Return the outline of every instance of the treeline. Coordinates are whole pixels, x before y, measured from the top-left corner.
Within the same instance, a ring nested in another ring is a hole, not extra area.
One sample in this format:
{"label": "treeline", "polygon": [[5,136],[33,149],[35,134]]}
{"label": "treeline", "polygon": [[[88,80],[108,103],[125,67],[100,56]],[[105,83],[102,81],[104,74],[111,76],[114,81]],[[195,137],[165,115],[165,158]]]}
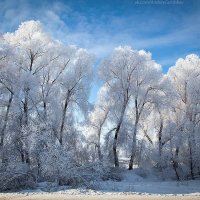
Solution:
{"label": "treeline", "polygon": [[119,47],[114,50],[111,56],[102,61],[98,69],[98,77],[103,83],[98,93],[97,100],[93,106],[88,101],[94,74],[93,69],[95,61],[94,56],[86,50],[73,46],[66,45],[50,37],[43,29],[39,21],[29,21],[21,24],[15,32],[1,35],[0,40],[0,145],[0,164],[1,190],[30,186],[39,181],[50,181],[62,184],[73,184],[77,185],[84,180],[89,183],[95,176],[95,180],[114,178],[118,179],[117,174],[113,175],[113,171],[120,166],[120,159],[129,158],[129,170],[133,169],[134,165],[147,169],[158,170],[163,177],[176,177],[176,179],[194,179],[200,176],[200,86],[200,60],[198,56],[193,54],[189,55],[184,59],[179,59],[174,66],[170,68],[167,74],[162,73],[161,66],[152,60],[150,52],[132,50],[130,47]]}

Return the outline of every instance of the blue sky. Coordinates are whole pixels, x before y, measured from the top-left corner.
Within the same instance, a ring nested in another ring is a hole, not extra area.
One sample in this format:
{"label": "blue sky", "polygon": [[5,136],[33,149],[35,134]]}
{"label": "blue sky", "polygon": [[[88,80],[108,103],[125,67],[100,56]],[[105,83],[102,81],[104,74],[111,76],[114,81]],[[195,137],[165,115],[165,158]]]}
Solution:
{"label": "blue sky", "polygon": [[[151,52],[153,57],[163,68],[163,72],[167,72],[168,68],[173,65],[178,58],[184,57],[188,54],[193,53],[200,54],[200,0],[73,0],[69,1],[37,0],[32,1],[26,0],[0,0],[0,32],[5,32],[14,31],[19,25],[23,21],[34,19],[42,22],[46,30],[50,32],[54,38],[62,41],[67,44],[75,44],[88,50],[96,55],[97,63],[112,52],[113,48],[120,45],[129,45],[136,49],[144,49]],[[99,83],[95,83],[92,92],[90,100],[94,102]]]}

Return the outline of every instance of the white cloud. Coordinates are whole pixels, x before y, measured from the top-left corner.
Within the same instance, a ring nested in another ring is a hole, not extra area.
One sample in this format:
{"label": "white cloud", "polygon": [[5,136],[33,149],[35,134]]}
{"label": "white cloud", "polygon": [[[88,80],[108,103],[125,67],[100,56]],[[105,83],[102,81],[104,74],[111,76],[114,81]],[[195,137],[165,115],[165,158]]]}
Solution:
{"label": "white cloud", "polygon": [[[4,32],[13,28],[17,28],[21,21],[29,20],[33,18],[41,21],[44,25],[45,29],[51,33],[57,39],[69,44],[75,44],[84,48],[88,48],[92,52],[96,54],[98,59],[104,57],[110,53],[114,47],[121,45],[130,45],[137,49],[155,48],[162,46],[171,46],[184,44],[195,47],[199,44],[194,42],[200,34],[200,19],[197,14],[185,18],[178,28],[174,23],[174,29],[164,30],[167,27],[166,22],[159,18],[159,15],[153,15],[146,21],[140,19],[140,15],[124,17],[121,17],[110,14],[110,15],[106,22],[104,14],[98,19],[92,19],[88,20],[86,16],[75,11],[69,6],[60,2],[54,2],[50,5],[47,0],[43,2],[40,7],[29,4],[25,0],[15,1],[0,1],[1,13],[1,24],[0,31]],[[157,31],[162,30],[160,35],[148,34],[154,32],[159,32]],[[194,26],[194,20],[196,20],[196,26]]]}

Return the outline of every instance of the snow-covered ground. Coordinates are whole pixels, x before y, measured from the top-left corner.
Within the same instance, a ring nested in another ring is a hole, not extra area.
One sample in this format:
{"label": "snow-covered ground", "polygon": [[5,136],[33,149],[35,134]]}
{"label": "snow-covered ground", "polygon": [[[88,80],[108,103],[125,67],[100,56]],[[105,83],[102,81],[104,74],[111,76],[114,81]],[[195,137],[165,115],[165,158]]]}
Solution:
{"label": "snow-covered ground", "polygon": [[1,195],[0,193],[0,200],[47,200],[114,200],[112,199],[119,200],[199,200],[200,198],[199,199],[200,196],[182,195],[135,195],[136,194],[128,195],[114,195],[116,194],[109,195],[105,194],[101,195],[91,195],[93,194],[87,195],[71,195],[52,193],[47,193],[43,194],[37,193],[39,194],[28,194],[24,195],[20,194],[11,194]]}
{"label": "snow-covered ground", "polygon": [[174,181],[163,181],[158,178],[157,177],[152,175],[144,178],[136,174],[132,171],[125,171],[124,174],[124,178],[122,181],[118,182],[108,181],[102,182],[100,187],[101,187],[103,191],[107,191],[108,192],[112,191],[119,192],[129,192],[139,193],[160,194],[200,194],[200,180],[188,181],[178,181],[180,182]]}
{"label": "snow-covered ground", "polygon": [[[93,185],[96,189],[94,190],[82,188],[76,189],[72,189],[66,186],[58,186],[53,183],[39,183],[37,187],[33,190],[23,190],[17,193],[19,195],[39,195],[39,194],[43,195],[47,194],[60,195],[82,195],[110,195],[138,195],[147,196],[151,195],[162,196],[169,196],[173,195],[180,196],[197,196],[200,200],[200,180],[190,181],[183,181],[179,182],[175,181],[163,181],[152,174],[145,178],[132,171],[125,170],[122,172],[123,176],[123,180],[118,182],[109,180],[108,181],[92,182],[87,184]],[[5,196],[5,193],[1,193],[0,197]],[[15,195],[16,193],[10,193],[6,195]]]}

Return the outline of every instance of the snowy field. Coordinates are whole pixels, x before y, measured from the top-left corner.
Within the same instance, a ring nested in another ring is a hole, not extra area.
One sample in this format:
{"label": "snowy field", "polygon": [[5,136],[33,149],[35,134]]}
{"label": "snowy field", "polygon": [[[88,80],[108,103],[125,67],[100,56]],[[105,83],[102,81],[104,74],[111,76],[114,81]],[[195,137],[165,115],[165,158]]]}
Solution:
{"label": "snowy field", "polygon": [[113,200],[111,199],[120,200],[199,200],[200,198],[200,196],[188,195],[180,196],[182,195],[160,195],[135,195],[137,194],[129,195],[124,195],[126,194],[119,195],[113,194],[93,195],[71,195],[52,193],[46,193],[41,194],[31,194],[27,195],[17,194],[6,194],[8,195],[2,194],[0,196],[0,200],[8,200],[6,199],[15,200],[52,200],[50,199],[59,200],[85,200],[83,199],[92,200]]}
{"label": "snowy field", "polygon": [[38,184],[34,190],[23,190],[19,192],[3,193],[0,194],[0,200],[7,199],[20,199],[18,200],[27,199],[65,199],[103,199],[128,199],[126,200],[133,199],[168,199],[172,200],[175,199],[183,199],[200,200],[200,180],[176,182],[177,181],[162,181],[155,176],[151,175],[144,178],[136,174],[132,171],[123,171],[123,180],[118,182],[110,181],[95,182],[87,183],[99,189],[91,190],[82,188],[80,189],[72,189],[66,186],[57,186],[54,184],[45,182]]}

